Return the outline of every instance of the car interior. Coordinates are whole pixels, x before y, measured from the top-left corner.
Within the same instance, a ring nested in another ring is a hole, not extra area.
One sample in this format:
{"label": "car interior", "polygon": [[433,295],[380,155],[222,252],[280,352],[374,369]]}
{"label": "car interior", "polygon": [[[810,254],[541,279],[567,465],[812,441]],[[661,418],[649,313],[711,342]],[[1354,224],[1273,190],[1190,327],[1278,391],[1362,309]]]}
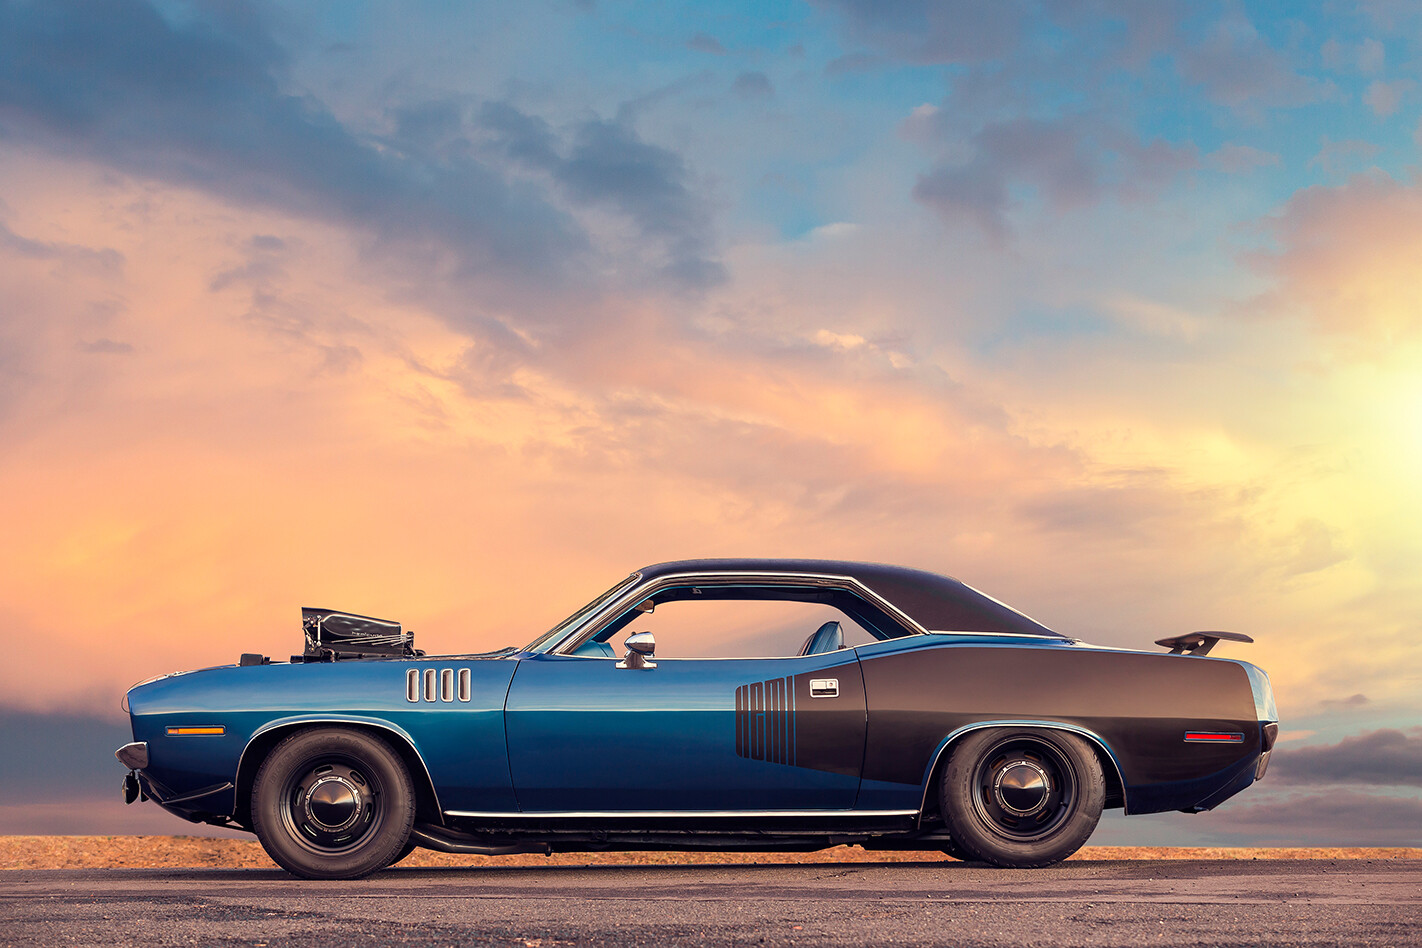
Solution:
{"label": "car interior", "polygon": [[564,653],[582,657],[619,658],[619,633],[652,632],[655,638],[658,658],[792,657],[814,655],[910,634],[908,629],[848,589],[799,586],[791,584],[670,585],[641,600],[607,622]]}

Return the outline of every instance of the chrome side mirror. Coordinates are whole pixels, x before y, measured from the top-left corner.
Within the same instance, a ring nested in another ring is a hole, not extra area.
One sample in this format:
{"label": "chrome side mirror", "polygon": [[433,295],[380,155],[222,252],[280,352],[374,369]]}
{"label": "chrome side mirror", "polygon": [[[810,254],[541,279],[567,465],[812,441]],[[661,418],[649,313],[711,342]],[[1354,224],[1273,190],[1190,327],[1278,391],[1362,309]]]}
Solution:
{"label": "chrome side mirror", "polygon": [[650,659],[654,657],[655,647],[655,638],[651,632],[632,633],[625,639],[624,644],[627,650],[623,660],[615,666],[620,669],[656,668],[656,663]]}

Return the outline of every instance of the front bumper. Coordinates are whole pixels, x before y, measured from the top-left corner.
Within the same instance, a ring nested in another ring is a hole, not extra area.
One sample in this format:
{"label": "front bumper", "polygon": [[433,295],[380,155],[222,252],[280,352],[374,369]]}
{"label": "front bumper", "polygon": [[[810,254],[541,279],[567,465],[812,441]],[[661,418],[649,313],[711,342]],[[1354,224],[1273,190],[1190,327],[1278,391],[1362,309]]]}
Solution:
{"label": "front bumper", "polygon": [[144,769],[149,763],[147,742],[140,741],[127,744],[115,751],[116,758],[132,771]]}

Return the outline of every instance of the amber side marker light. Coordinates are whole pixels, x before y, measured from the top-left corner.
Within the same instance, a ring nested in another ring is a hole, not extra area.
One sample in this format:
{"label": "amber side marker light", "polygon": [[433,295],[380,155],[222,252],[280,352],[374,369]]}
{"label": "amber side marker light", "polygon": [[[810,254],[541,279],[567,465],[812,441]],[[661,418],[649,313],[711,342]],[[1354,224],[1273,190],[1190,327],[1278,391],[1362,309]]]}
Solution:
{"label": "amber side marker light", "polygon": [[168,736],[220,736],[225,734],[225,726],[170,726],[165,729]]}
{"label": "amber side marker light", "polygon": [[1187,742],[1222,743],[1243,743],[1244,735],[1239,732],[1188,731],[1183,738]]}

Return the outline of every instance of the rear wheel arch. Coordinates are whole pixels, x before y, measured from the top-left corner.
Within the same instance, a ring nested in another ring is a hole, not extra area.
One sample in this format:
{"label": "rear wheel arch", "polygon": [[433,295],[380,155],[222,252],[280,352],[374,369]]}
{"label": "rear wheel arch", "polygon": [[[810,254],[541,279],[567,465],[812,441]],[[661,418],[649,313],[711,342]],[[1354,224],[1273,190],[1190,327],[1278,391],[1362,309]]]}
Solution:
{"label": "rear wheel arch", "polygon": [[1126,799],[1124,783],[1117,760],[1104,739],[1094,732],[1084,728],[1059,722],[1027,720],[977,722],[955,730],[942,741],[928,770],[923,787],[920,820],[927,816],[939,815],[938,788],[954,747],[970,734],[989,728],[1026,727],[1060,730],[1075,734],[1085,739],[1099,761],[1105,782],[1105,805],[1107,809],[1125,807]]}
{"label": "rear wheel arch", "polygon": [[416,821],[443,825],[443,818],[431,777],[421,756],[407,736],[395,728],[368,722],[337,719],[309,719],[280,724],[258,733],[249,741],[241,757],[235,782],[236,804],[235,821],[247,829],[252,830],[251,797],[256,777],[264,761],[280,742],[298,731],[320,727],[341,727],[374,735],[385,741],[402,760],[413,784],[416,797]]}
{"label": "rear wheel arch", "polygon": [[1024,726],[977,729],[955,745],[939,785],[941,812],[948,835],[970,856],[1003,868],[1034,868],[1058,863],[1082,847],[1097,827],[1104,803],[1105,783],[1101,764],[1088,740],[1070,729]]}

